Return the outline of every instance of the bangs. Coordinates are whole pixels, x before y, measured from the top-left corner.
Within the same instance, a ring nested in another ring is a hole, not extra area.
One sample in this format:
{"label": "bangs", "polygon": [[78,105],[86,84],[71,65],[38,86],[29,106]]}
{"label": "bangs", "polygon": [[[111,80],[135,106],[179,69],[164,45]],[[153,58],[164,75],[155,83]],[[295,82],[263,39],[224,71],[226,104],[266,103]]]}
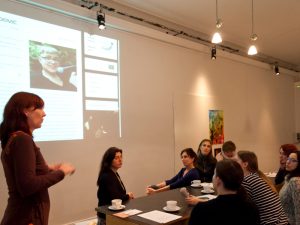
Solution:
{"label": "bangs", "polygon": [[35,96],[33,99],[32,103],[31,103],[35,110],[36,109],[42,109],[44,106],[44,102],[39,96]]}

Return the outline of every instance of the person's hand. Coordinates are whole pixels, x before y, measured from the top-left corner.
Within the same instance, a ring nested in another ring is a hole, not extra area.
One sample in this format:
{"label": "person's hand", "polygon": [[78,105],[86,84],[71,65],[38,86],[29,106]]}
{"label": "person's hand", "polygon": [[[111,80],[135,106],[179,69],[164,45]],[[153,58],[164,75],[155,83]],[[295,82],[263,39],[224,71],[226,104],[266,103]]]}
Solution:
{"label": "person's hand", "polygon": [[48,165],[49,170],[54,170],[54,171],[59,169],[61,165],[61,163],[57,163],[59,164],[54,164]]}
{"label": "person's hand", "polygon": [[134,199],[134,196],[132,192],[128,192],[127,195],[128,193],[129,199]]}
{"label": "person's hand", "polygon": [[63,171],[65,175],[72,175],[75,171],[75,167],[72,165],[68,163],[62,163],[59,168],[59,169]]}
{"label": "person's hand", "polygon": [[190,205],[195,205],[199,203],[200,202],[205,202],[208,200],[204,199],[200,199],[192,195],[188,196],[190,197],[185,198],[186,202]]}
{"label": "person's hand", "polygon": [[146,190],[146,194],[149,195],[153,194],[157,191],[152,188],[148,187]]}

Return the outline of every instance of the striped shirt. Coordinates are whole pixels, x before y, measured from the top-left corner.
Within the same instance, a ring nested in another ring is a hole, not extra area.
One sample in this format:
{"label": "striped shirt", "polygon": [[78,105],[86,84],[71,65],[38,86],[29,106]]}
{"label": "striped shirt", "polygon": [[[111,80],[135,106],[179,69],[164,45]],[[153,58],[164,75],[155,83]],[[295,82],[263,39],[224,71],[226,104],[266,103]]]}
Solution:
{"label": "striped shirt", "polygon": [[258,209],[260,218],[260,224],[265,225],[284,225],[288,224],[288,220],[286,216],[277,193],[274,193],[267,183],[256,173],[252,173],[244,177],[243,183],[242,183],[246,190],[250,198],[256,205]]}

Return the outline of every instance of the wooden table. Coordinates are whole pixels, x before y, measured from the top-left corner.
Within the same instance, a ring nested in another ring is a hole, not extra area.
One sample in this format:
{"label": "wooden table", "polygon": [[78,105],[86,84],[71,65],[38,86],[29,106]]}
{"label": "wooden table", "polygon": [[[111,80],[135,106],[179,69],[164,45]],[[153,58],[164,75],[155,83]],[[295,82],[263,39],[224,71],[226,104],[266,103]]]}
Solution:
{"label": "wooden table", "polygon": [[[182,208],[177,212],[175,212],[172,214],[182,216],[178,219],[164,224],[180,225],[187,224],[193,207],[187,204],[184,197],[180,192],[179,189],[175,189],[151,195],[137,198],[123,203],[126,207],[124,210],[133,209],[137,209],[142,211],[142,213],[151,212],[149,211],[158,210],[163,211],[163,207],[166,206],[166,201],[171,200],[175,200],[179,203],[177,205]],[[125,219],[114,216],[113,214],[121,211],[112,211],[108,209],[108,206],[102,206],[95,209],[97,210],[95,211],[103,213],[106,215],[106,224],[109,225],[156,225],[161,224],[141,217],[137,215],[130,216]],[[198,196],[202,194],[201,192],[202,188],[197,188],[187,187],[188,192],[193,195]]]}

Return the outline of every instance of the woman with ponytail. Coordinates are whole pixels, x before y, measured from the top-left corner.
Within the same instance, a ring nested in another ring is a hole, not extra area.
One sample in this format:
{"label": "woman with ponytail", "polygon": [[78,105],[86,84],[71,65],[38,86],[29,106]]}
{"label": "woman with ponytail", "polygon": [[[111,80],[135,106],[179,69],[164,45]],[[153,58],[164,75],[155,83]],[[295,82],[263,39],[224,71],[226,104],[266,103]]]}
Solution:
{"label": "woman with ponytail", "polygon": [[282,206],[276,190],[269,179],[259,170],[257,157],[254,152],[248,151],[238,151],[238,162],[241,166],[243,170],[244,174],[244,179],[242,183],[249,197],[256,205],[258,209],[260,218],[260,224],[265,225],[287,225],[288,221]]}

